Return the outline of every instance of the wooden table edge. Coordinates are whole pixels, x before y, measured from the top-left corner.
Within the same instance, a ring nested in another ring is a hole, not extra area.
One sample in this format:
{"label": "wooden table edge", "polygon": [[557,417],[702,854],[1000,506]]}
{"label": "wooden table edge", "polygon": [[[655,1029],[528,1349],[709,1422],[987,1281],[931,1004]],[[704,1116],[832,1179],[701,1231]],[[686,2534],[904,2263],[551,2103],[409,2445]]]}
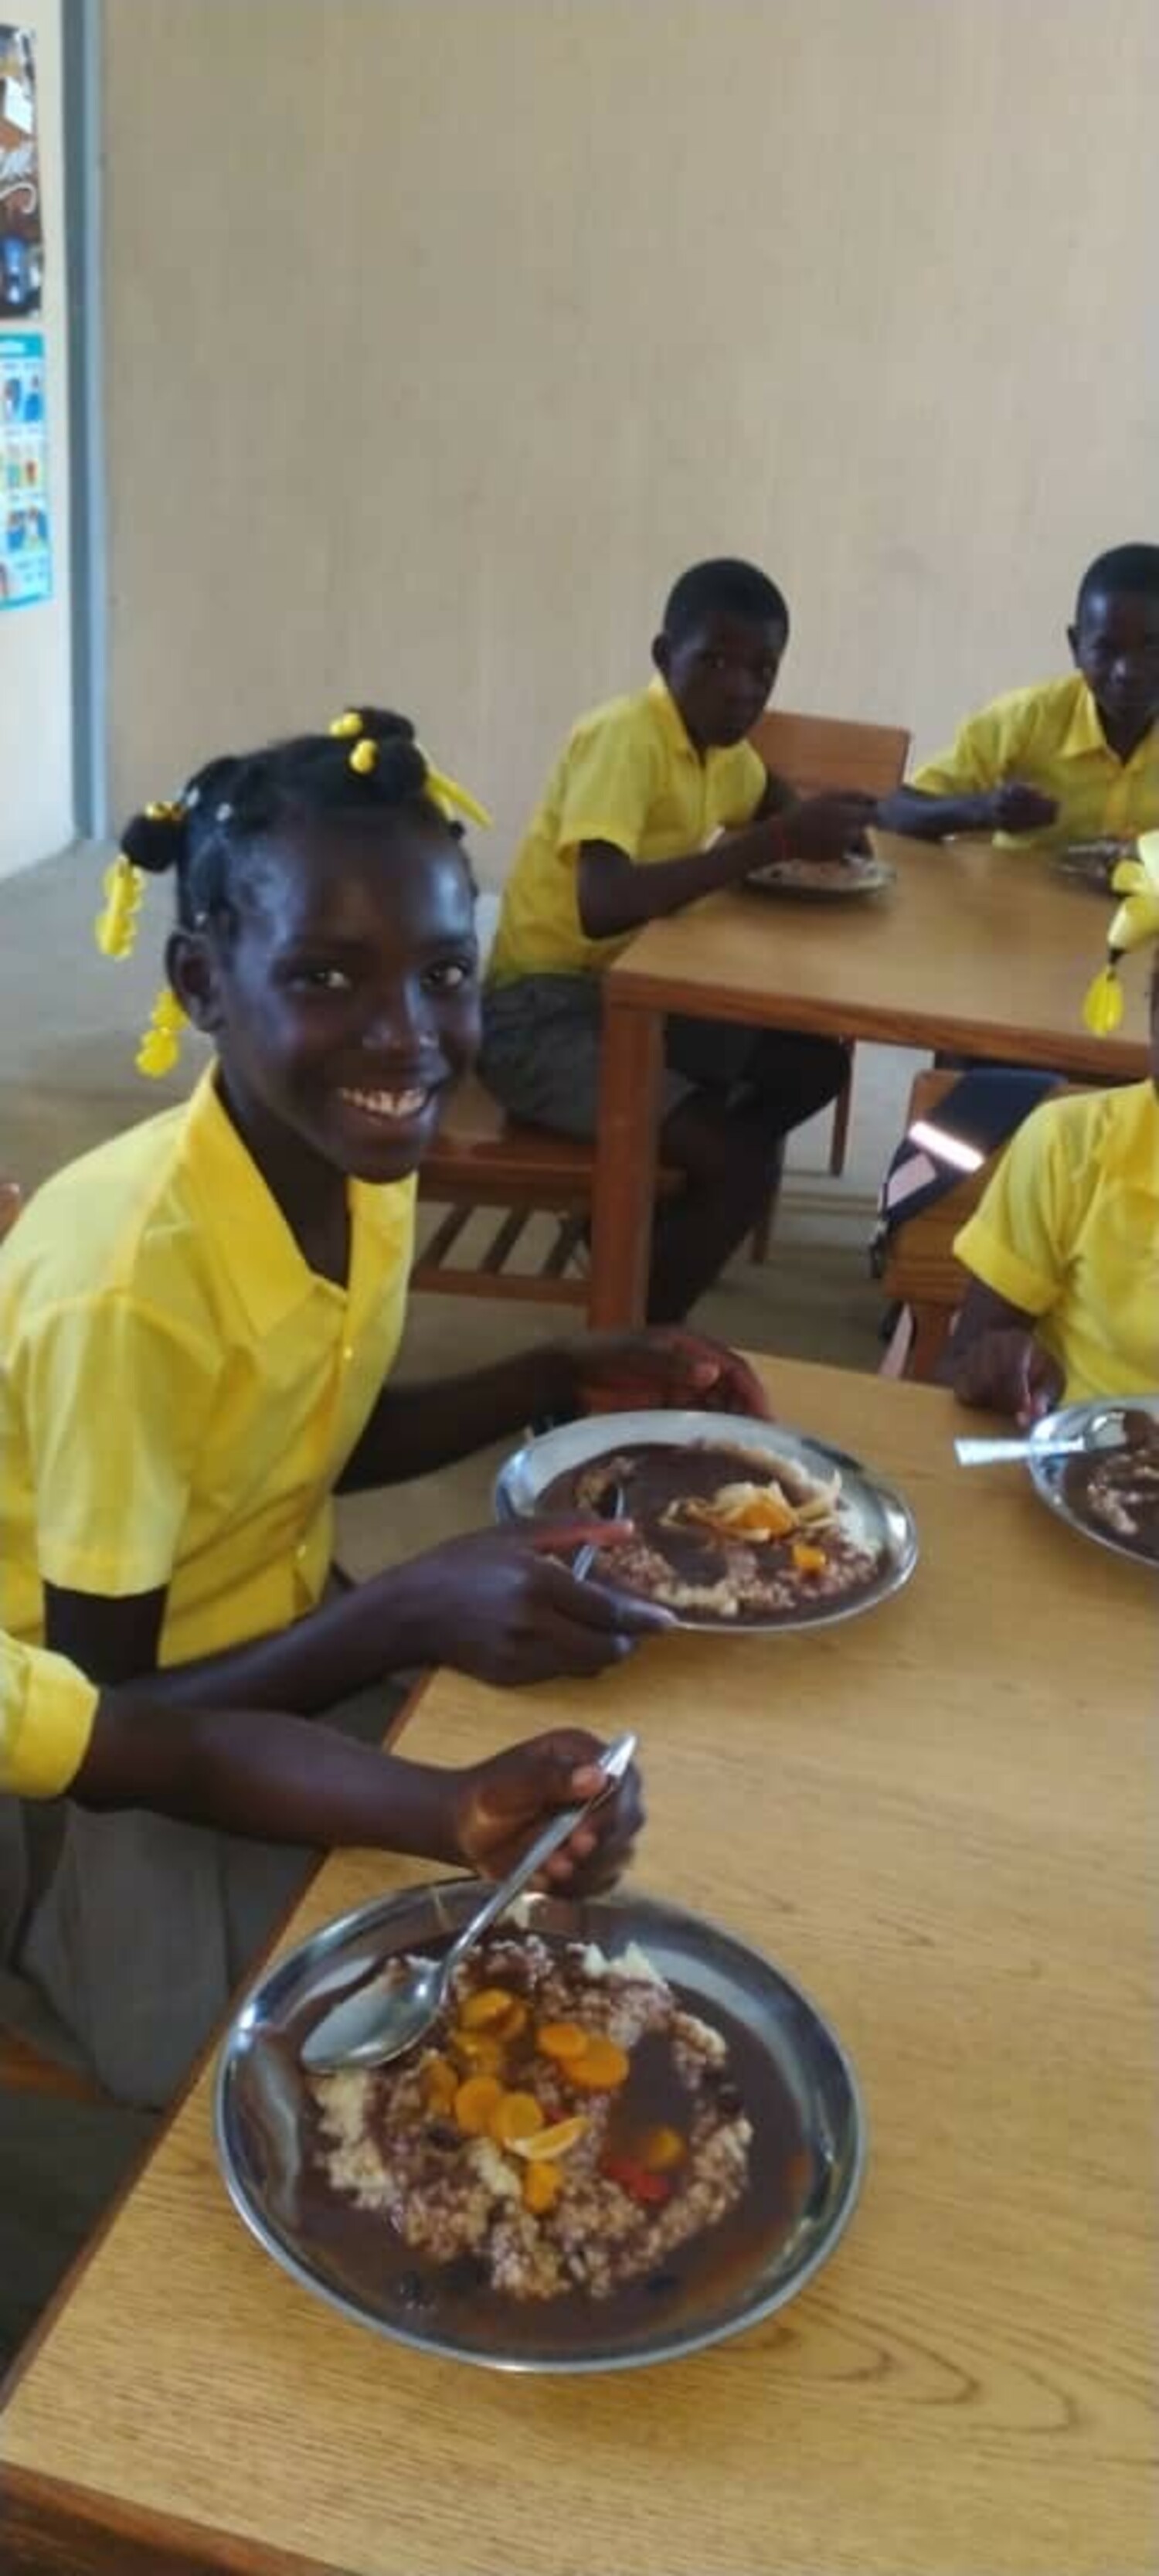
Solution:
{"label": "wooden table edge", "polygon": [[123,2502],[112,2494],[17,2467],[0,2468],[0,2540],[4,2576],[352,2576],[348,2567],[303,2556],[230,2534],[215,2525],[204,2525]]}
{"label": "wooden table edge", "polygon": [[910,1008],[835,1002],[757,986],[724,990],[632,968],[630,955],[610,966],[606,980],[606,1009],[729,1020],[743,1025],[807,1028],[809,1033],[936,1051],[951,1047],[957,1052],[974,1053],[987,1064],[1016,1060],[1030,1067],[1089,1074],[1093,1080],[1146,1078],[1151,1057],[1145,1039],[1094,1039],[1078,1023],[1073,1036],[1004,1028],[999,1039],[993,1024]]}
{"label": "wooden table edge", "polygon": [[[90,2264],[217,2051],[221,2037],[245,1993],[260,1976],[291,1921],[333,1853],[323,1848],[280,1914],[273,1931],[234,1989],[222,2019],[158,2120],[157,2128],[134,2156],[122,2180],[0,2378],[0,2425],[11,2397],[73,2295]],[[384,1733],[381,1750],[393,1749],[418,1708],[433,1676],[425,1672],[412,1686]],[[8,2466],[0,2450],[0,2479],[8,2475]],[[0,2561],[4,2576],[8,2576],[7,2564]]]}

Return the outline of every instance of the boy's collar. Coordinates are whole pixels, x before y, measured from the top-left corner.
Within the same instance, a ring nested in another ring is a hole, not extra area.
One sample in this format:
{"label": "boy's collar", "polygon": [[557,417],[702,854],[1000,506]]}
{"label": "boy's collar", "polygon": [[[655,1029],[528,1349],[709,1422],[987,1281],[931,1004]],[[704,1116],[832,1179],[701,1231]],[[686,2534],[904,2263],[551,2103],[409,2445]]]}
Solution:
{"label": "boy's collar", "polygon": [[657,672],[649,682],[646,693],[655,703],[675,748],[698,763],[710,761],[720,755],[729,746],[709,745],[701,754],[689,734],[680,710],[663,676]]}
{"label": "boy's collar", "polygon": [[[1064,738],[1060,747],[1064,754],[1073,756],[1094,751],[1108,753],[1109,747],[1093,692],[1081,673],[1075,673],[1076,688],[1074,701]],[[1145,744],[1155,729],[1153,725],[1141,739]]]}

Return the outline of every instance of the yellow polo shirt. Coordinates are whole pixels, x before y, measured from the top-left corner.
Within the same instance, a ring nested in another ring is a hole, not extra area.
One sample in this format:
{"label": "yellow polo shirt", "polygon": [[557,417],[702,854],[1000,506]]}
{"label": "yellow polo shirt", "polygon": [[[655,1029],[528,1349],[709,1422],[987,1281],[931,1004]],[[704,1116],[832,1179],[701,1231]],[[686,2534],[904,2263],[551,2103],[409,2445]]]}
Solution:
{"label": "yellow polo shirt", "polygon": [[78,1773],[91,1737],[99,1693],[66,1659],[40,1649],[29,1648],[0,1632],[0,1792],[25,1797],[53,1797],[64,1793]]}
{"label": "yellow polo shirt", "polygon": [[1015,1134],[975,1214],[953,1242],[956,1255],[976,1277],[1008,1302],[1039,1319],[1038,1337],[1066,1370],[1065,1401],[1159,1392],[1159,1100],[1150,1082],[1043,1103]]}
{"label": "yellow polo shirt", "polygon": [[607,841],[641,864],[686,855],[706,847],[718,830],[738,827],[751,820],[766,790],[766,768],[750,744],[696,751],[665,682],[657,677],[644,691],[614,701],[581,718],[569,738],[507,879],[486,981],[499,986],[524,976],[601,970],[628,942],[622,937],[593,942],[581,930],[577,899],[578,855],[582,842]]}
{"label": "yellow polo shirt", "polygon": [[917,791],[938,797],[985,793],[1008,779],[1035,786],[1059,802],[1056,824],[1029,835],[995,835],[1004,845],[1061,844],[1107,837],[1128,839],[1159,824],[1159,724],[1152,727],[1125,763],[1107,745],[1093,695],[1079,674],[1003,695],[963,723],[951,749],[922,766],[910,781]]}
{"label": "yellow polo shirt", "polygon": [[415,1184],[349,1185],[352,1266],[345,1290],[313,1274],[218,1098],[211,1069],[188,1102],[131,1130],[66,1168],[39,1191],[0,1253],[0,1624],[31,1643],[43,1637],[41,1583],[117,1598],[169,1587],[160,1661],[189,1661],[285,1625],[318,1603],[331,1559],[331,1491],[369,1416],[399,1346],[412,1248]]}

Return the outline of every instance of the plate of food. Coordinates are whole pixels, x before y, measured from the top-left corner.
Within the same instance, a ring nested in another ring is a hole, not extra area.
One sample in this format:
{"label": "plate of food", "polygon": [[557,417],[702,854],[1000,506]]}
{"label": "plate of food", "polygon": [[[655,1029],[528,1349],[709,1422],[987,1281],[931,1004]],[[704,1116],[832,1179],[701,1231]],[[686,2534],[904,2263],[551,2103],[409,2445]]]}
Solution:
{"label": "plate of food", "polygon": [[1064,1407],[1039,1421],[1030,1436],[1028,1463],[1035,1488],[1050,1508],[1088,1539],[1153,1569],[1159,1566],[1159,1397],[1159,1393],[1118,1404],[1102,1399]]}
{"label": "plate of food", "polygon": [[792,2298],[835,2248],[857,2202],[865,2158],[865,2123],[854,2070],[824,2016],[774,1964],[718,1927],[666,1902],[622,1891],[596,1899],[526,1896],[458,1968],[441,2022],[413,2049],[384,2067],[312,2074],[300,2062],[305,2038],[336,2002],[405,1956],[444,1949],[480,1901],[478,1883],[464,1879],[389,1896],[322,1929],[270,1970],[237,2012],[218,2063],[215,2115],[218,2156],[231,2199],[256,2238],[294,2279],[352,2319],[402,2343],[480,2366],[523,2372],[597,2372],[672,2361],[742,2331]]}
{"label": "plate of food", "polygon": [[1104,898],[1110,893],[1112,873],[1117,864],[1134,850],[1135,844],[1131,839],[1119,840],[1107,837],[1084,842],[1070,843],[1059,853],[1054,863],[1056,872],[1068,880],[1086,886]]}
{"label": "plate of food", "polygon": [[598,1552],[588,1575],[662,1603],[686,1629],[766,1633],[826,1626],[875,1607],[906,1583],[918,1559],[917,1531],[908,1506],[895,1490],[843,1451],[780,1424],[699,1412],[651,1410],[589,1417],[536,1437],[506,1463],[497,1480],[494,1503],[499,1519],[551,1515],[631,1518],[636,1534]]}
{"label": "plate of food", "polygon": [[743,882],[758,892],[816,901],[844,900],[881,892],[895,882],[895,869],[872,853],[851,850],[836,860],[814,860],[789,856],[752,871]]}

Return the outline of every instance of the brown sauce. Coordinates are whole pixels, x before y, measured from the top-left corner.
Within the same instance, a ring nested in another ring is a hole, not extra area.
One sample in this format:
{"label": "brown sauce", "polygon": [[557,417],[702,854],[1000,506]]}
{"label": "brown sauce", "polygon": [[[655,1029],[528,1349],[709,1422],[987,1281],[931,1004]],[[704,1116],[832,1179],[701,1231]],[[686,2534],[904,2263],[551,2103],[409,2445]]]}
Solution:
{"label": "brown sauce", "polygon": [[[740,2200],[722,2220],[667,2256],[657,2271],[597,2301],[579,2290],[548,2300],[517,2301],[481,2284],[474,2257],[439,2265],[402,2244],[386,2220],[358,2208],[333,2188],[318,2162],[323,2143],[318,2113],[299,2070],[299,2051],[309,2029],[336,2000],[334,1993],[303,2008],[276,2041],[268,2038],[297,2097],[300,2166],[291,2197],[293,2233],[308,2240],[313,2264],[329,2284],[405,2330],[430,2332],[484,2353],[493,2348],[543,2359],[564,2358],[591,2345],[630,2348],[653,2332],[668,2336],[725,2307],[788,2240],[828,2175],[807,2144],[798,2105],[775,2059],[746,2027],[722,2009],[673,1983],[679,2005],[719,2030],[728,2047],[727,2065],[713,2081],[733,2089],[752,2127],[748,2183]],[[632,2070],[616,2103],[608,2146],[625,2153],[645,2128],[687,2123],[688,2103],[664,2034],[645,2034],[632,2052]],[[273,2148],[251,2135],[248,2144],[253,2163],[269,2167]]]}
{"label": "brown sauce", "polygon": [[1102,1536],[1114,1538],[1145,1561],[1159,1563],[1159,1422],[1134,1407],[1123,1412],[1123,1448],[1114,1451],[1094,1452],[1068,1460],[1063,1472],[1063,1490],[1072,1511],[1085,1526]]}

